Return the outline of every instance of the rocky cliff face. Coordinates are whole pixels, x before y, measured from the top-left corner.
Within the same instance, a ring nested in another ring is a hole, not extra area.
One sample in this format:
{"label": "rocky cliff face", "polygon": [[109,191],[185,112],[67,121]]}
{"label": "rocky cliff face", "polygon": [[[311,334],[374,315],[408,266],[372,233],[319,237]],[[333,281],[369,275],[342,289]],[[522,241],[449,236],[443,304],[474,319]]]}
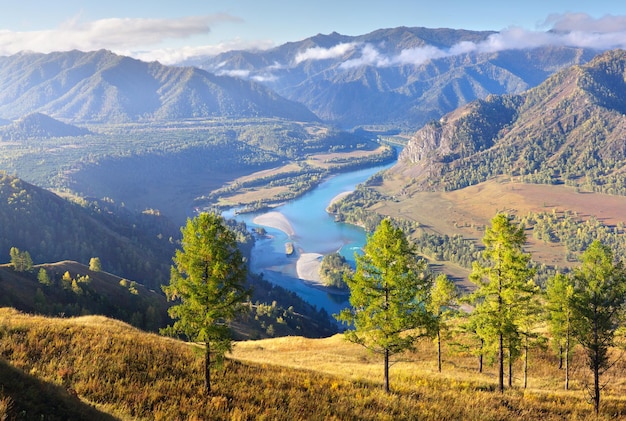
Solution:
{"label": "rocky cliff face", "polygon": [[415,134],[401,153],[398,160],[404,163],[414,164],[438,161],[452,153],[451,141],[453,136],[453,127],[449,125],[442,125],[438,123],[430,123],[417,132]]}

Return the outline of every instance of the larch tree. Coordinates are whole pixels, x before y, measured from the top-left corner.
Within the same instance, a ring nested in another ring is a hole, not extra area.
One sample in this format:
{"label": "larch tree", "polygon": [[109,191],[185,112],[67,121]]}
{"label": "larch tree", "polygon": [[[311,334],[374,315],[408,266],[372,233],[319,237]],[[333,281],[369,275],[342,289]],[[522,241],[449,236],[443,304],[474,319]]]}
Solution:
{"label": "larch tree", "polygon": [[574,269],[573,277],[574,281],[574,290],[571,298],[573,333],[578,342],[585,351],[588,366],[593,375],[593,388],[590,393],[596,414],[599,412],[602,387],[600,383],[600,377],[611,367],[610,349],[614,344],[615,333],[624,315],[624,306],[626,299],[626,272],[621,261],[615,262],[611,249],[595,240],[583,253],[580,266]]}
{"label": "larch tree", "polygon": [[33,262],[31,257],[28,251],[21,251],[16,247],[11,247],[10,252],[10,261],[15,271],[20,272],[26,272],[32,270],[33,266]]}
{"label": "larch tree", "polygon": [[205,389],[208,394],[211,390],[211,354],[215,355],[215,363],[220,364],[225,353],[232,349],[232,341],[230,323],[243,309],[243,303],[249,298],[249,292],[245,287],[247,270],[242,254],[238,248],[235,233],[226,226],[222,217],[211,213],[203,213],[192,219],[187,219],[187,225],[182,228],[182,249],[175,251],[174,264],[171,269],[170,284],[162,287],[168,299],[177,302],[168,310],[171,317],[175,320],[174,324],[166,329],[164,333],[185,335],[188,339],[205,344],[205,362],[204,367]]}
{"label": "larch tree", "polygon": [[464,311],[460,311],[458,315],[460,321],[455,329],[457,334],[464,336],[467,340],[454,341],[452,345],[461,351],[468,353],[477,357],[477,370],[479,373],[483,373],[484,357],[486,353],[484,337],[481,334],[483,323],[477,315],[476,313],[467,313]]}
{"label": "larch tree", "polygon": [[558,273],[547,281],[545,294],[546,296],[548,329],[552,340],[552,345],[558,354],[559,362],[559,369],[564,369],[564,386],[565,390],[569,390],[570,368],[571,352],[573,347],[572,322],[572,309],[571,302],[574,291],[574,284],[572,278],[562,273]]}
{"label": "larch tree", "polygon": [[390,356],[412,349],[417,338],[426,332],[432,332],[433,319],[427,308],[432,282],[425,260],[419,257],[400,228],[394,228],[389,219],[384,219],[372,235],[368,236],[363,255],[356,255],[356,271],[346,276],[345,280],[350,290],[350,306],[334,317],[352,327],[344,333],[348,340],[383,355],[384,365],[384,390],[389,394],[389,370]]}
{"label": "larch tree", "polygon": [[[529,358],[529,352],[531,348],[539,346],[545,342],[545,338],[539,332],[537,328],[544,317],[542,304],[540,301],[541,293],[541,289],[535,284],[533,280],[529,280],[524,288],[522,293],[518,294],[518,301],[516,306],[518,310],[515,315],[515,324],[518,330],[520,338],[520,345],[523,352],[523,388],[526,389],[528,384]],[[513,360],[509,359],[509,368],[511,369]],[[511,381],[512,375],[511,370],[509,373],[509,381]]]}
{"label": "larch tree", "polygon": [[92,257],[89,262],[89,268],[91,271],[98,272],[102,271],[102,267],[100,259],[97,257]]}
{"label": "larch tree", "polygon": [[448,278],[445,274],[441,274],[436,277],[431,290],[431,296],[427,307],[433,316],[434,326],[434,330],[437,348],[437,353],[438,371],[442,372],[442,355],[441,351],[442,333],[448,329],[447,322],[451,317],[453,313],[452,305],[455,305],[458,294],[457,288],[453,281]]}
{"label": "larch tree", "polygon": [[482,253],[482,260],[473,264],[470,280],[477,285],[477,289],[470,295],[470,300],[474,307],[470,317],[481,321],[476,324],[478,333],[484,340],[486,345],[494,345],[497,350],[498,372],[498,390],[504,392],[504,377],[505,351],[508,351],[509,367],[509,385],[511,384],[513,359],[519,356],[520,332],[517,323],[524,295],[533,294],[528,281],[534,276],[534,271],[530,266],[530,255],[523,250],[526,239],[523,227],[516,226],[507,214],[499,213],[491,220],[491,227],[486,229],[483,241],[485,248]]}

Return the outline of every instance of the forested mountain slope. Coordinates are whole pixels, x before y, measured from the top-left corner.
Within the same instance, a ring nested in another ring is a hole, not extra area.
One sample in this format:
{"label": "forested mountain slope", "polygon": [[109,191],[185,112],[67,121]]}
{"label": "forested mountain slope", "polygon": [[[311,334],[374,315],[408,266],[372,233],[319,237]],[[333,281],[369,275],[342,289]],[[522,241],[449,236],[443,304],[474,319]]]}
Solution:
{"label": "forested mountain slope", "polygon": [[[12,247],[17,247],[21,253],[28,252],[35,264],[33,269],[15,271],[11,264],[0,265],[0,306],[13,306],[23,311],[54,315],[76,316],[83,314],[99,314],[123,320],[143,329],[156,330],[170,323],[166,311],[169,305],[161,291],[161,285],[169,282],[170,268],[180,232],[165,219],[153,213],[133,214],[110,203],[101,202],[79,205],[13,177],[0,173],[0,263],[10,262],[9,252]],[[253,292],[249,312],[235,324],[239,338],[253,338],[295,334],[313,337],[326,336],[337,332],[337,327],[326,312],[307,303],[293,293],[272,284],[255,274],[249,274],[248,283]],[[230,227],[238,233],[238,242],[245,256],[254,241],[243,225],[232,222]],[[100,260],[102,271],[91,271],[87,266],[93,256]],[[39,272],[42,268],[46,272],[47,280],[41,281]]]}
{"label": "forested mountain slope", "polygon": [[438,121],[430,123],[415,134],[401,155],[398,164],[391,172],[405,178],[414,188],[454,190],[478,183],[499,175],[518,177],[523,181],[554,184],[563,183],[587,190],[616,194],[626,194],[626,177],[623,170],[626,163],[626,61],[626,51],[616,50],[601,54],[587,64],[569,68],[556,74],[537,87],[519,95],[490,97],[476,101],[447,115]]}
{"label": "forested mountain slope", "polygon": [[219,116],[235,118],[250,117],[276,117],[300,121],[316,121],[317,117],[302,105],[285,99],[259,84],[227,76],[218,76],[196,68],[168,67],[156,62],[148,63],[115,54],[105,50],[89,52],[72,51],[46,54],[32,53],[22,53],[0,58],[0,118],[15,119],[34,112],[44,113],[52,117],[73,122],[104,122],[108,123],[151,120],[170,120]]}
{"label": "forested mountain slope", "polygon": [[478,46],[496,33],[489,31],[470,31],[464,30],[397,27],[379,30],[359,36],[348,36],[335,33],[315,36],[301,41],[288,43],[266,51],[231,51],[207,59],[199,66],[219,74],[232,74],[259,81],[287,98],[304,104],[321,118],[348,127],[359,125],[379,125],[396,128],[415,129],[477,98],[484,98],[490,94],[519,93],[540,83],[556,71],[572,65],[586,62],[596,53],[591,50],[566,47],[541,47],[533,49],[514,49],[492,52],[482,52],[477,48],[462,52],[462,46]]}
{"label": "forested mountain slope", "polygon": [[175,244],[169,238],[178,236],[178,228],[171,225],[166,219],[153,214],[133,215],[106,203],[93,204],[84,207],[4,173],[0,173],[0,262],[9,262],[9,249],[14,246],[23,251],[28,251],[35,263],[55,262],[62,260],[73,260],[87,264],[92,257],[99,257],[104,270],[138,281],[156,289],[167,279]]}
{"label": "forested mountain slope", "polygon": [[134,281],[128,280],[104,271],[90,270],[88,266],[72,261],[63,261],[38,265],[27,271],[16,271],[10,264],[0,265],[0,306],[10,306],[25,312],[70,317],[91,314],[103,315],[130,323],[139,328],[156,332],[167,325],[170,319],[167,313],[168,304],[164,295],[148,288]]}

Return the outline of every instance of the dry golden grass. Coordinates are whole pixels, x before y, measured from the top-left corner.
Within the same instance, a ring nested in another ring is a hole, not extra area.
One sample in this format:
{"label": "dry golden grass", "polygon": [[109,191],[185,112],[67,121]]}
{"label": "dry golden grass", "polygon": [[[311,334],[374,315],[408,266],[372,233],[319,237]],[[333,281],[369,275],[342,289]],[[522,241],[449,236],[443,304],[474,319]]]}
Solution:
{"label": "dry golden grass", "polygon": [[[555,359],[545,352],[534,352],[532,359],[530,388],[524,391],[517,376],[515,388],[502,395],[494,391],[495,377],[491,367],[483,375],[475,372],[475,357],[454,354],[446,347],[443,373],[436,372],[433,343],[429,341],[422,342],[414,353],[409,354],[391,367],[392,395],[382,392],[382,365],[379,359],[362,348],[344,341],[341,335],[317,340],[295,337],[237,343],[223,371],[214,373],[214,391],[208,396],[202,390],[202,354],[194,351],[194,346],[152,334],[146,334],[123,323],[96,316],[67,319],[57,319],[26,315],[11,309],[0,309],[0,369],[6,368],[37,383],[15,394],[7,377],[0,376],[0,409],[9,419],[25,408],[39,408],[39,412],[28,413],[38,418],[69,419],[67,414],[85,414],[71,419],[110,419],[114,417],[131,420],[257,420],[460,420],[583,420],[592,417],[592,407],[586,401],[582,385],[582,368],[575,374],[574,389],[567,393],[561,390],[561,374],[555,367]],[[606,390],[599,419],[626,417],[625,384],[620,379]],[[38,391],[51,387],[60,390],[63,396],[43,394]],[[626,369],[623,364],[616,367],[617,379],[623,378]],[[66,408],[68,402],[73,402],[78,408]]]}
{"label": "dry golden grass", "polygon": [[[441,374],[437,371],[435,346],[431,340],[425,338],[413,352],[397,357],[390,369],[391,387],[398,394],[420,394],[420,401],[427,397],[430,402],[450,410],[449,418],[431,407],[430,413],[448,419],[510,419],[537,419],[532,414],[548,419],[586,419],[591,416],[592,409],[588,402],[587,387],[591,379],[585,366],[581,350],[577,350],[572,366],[570,385],[570,390],[564,391],[564,371],[558,369],[558,360],[549,350],[531,350],[528,387],[523,389],[522,362],[518,361],[514,367],[514,387],[501,396],[496,392],[497,382],[495,367],[485,364],[483,373],[477,373],[477,357],[456,351],[450,345],[444,345],[443,368]],[[231,356],[240,361],[269,364],[314,371],[336,376],[357,383],[370,383],[381,389],[383,384],[382,358],[357,345],[346,342],[341,334],[326,339],[280,338],[255,341],[238,342]],[[611,381],[603,393],[603,414],[609,419],[616,415],[626,418],[626,379],[622,378],[626,370],[626,364],[621,362],[605,378]],[[512,409],[505,418],[500,418],[501,402],[508,402]],[[490,406],[481,406],[480,400]]]}
{"label": "dry golden grass", "polygon": [[[568,210],[575,212],[583,219],[595,216],[606,224],[613,225],[625,220],[626,210],[626,197],[594,193],[579,193],[573,188],[562,185],[550,185],[528,184],[516,182],[507,177],[503,177],[451,192],[419,192],[407,186],[407,181],[397,174],[391,173],[381,186],[374,187],[378,190],[397,199],[379,202],[371,208],[381,214],[416,221],[427,229],[439,234],[453,235],[458,233],[468,239],[479,241],[484,234],[483,228],[488,225],[495,214],[502,211],[521,216],[525,215],[529,212],[561,211]],[[566,267],[572,264],[565,259],[565,252],[562,246],[535,240],[529,236],[527,249],[532,253],[535,260],[549,264]]]}
{"label": "dry golden grass", "polygon": [[348,161],[355,159],[369,157],[373,157],[382,154],[386,149],[385,145],[373,150],[358,150],[350,152],[340,152],[320,154],[313,155],[307,158],[307,163],[315,167],[330,169],[335,165],[331,161],[335,159],[340,159]]}

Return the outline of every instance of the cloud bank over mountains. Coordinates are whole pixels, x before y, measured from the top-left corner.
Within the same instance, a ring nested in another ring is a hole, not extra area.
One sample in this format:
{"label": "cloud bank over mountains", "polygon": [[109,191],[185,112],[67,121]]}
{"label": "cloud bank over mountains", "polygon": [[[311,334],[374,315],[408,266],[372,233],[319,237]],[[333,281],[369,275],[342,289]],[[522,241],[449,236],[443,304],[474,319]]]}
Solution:
{"label": "cloud bank over mountains", "polygon": [[[553,24],[551,30],[545,32],[525,30],[516,26],[491,35],[483,42],[461,42],[448,49],[443,49],[428,45],[403,50],[399,54],[390,56],[382,53],[373,44],[343,43],[327,49],[319,47],[311,48],[299,53],[294,60],[295,64],[308,60],[338,59],[350,53],[351,58],[343,61],[340,67],[347,69],[363,66],[388,67],[400,65],[419,65],[429,60],[471,53],[492,53],[506,50],[535,48],[553,45],[558,46],[589,48],[604,50],[619,48],[626,48],[626,16],[606,16],[596,20],[586,14],[571,14],[567,15],[553,15],[545,22]],[[356,50],[358,57],[352,58]]]}
{"label": "cloud bank over mountains", "polygon": [[225,22],[241,22],[240,18],[226,14],[216,14],[214,15],[196,16],[168,19],[126,18],[116,18],[102,19],[83,23],[78,17],[65,22],[56,29],[24,32],[0,30],[0,55],[10,55],[25,51],[47,53],[57,51],[81,50],[88,51],[103,49],[145,60],[161,60],[166,64],[183,60],[189,57],[201,55],[214,55],[231,49],[268,48],[272,46],[266,41],[260,41],[253,46],[236,39],[228,42],[210,45],[173,48],[152,48],[168,41],[189,39],[194,36],[209,34],[213,26]]}
{"label": "cloud bank over mountains", "polygon": [[[114,18],[85,22],[75,19],[66,22],[55,29],[39,31],[21,32],[0,30],[0,55],[10,55],[22,51],[49,52],[76,49],[84,51],[103,49],[149,61],[157,60],[165,64],[174,64],[198,56],[216,55],[229,50],[250,49],[267,49],[275,46],[271,41],[246,42],[236,39],[211,45],[159,48],[164,42],[175,40],[179,41],[210,33],[212,26],[227,22],[241,22],[240,18],[227,14],[205,15],[169,19]],[[512,27],[490,36],[483,42],[462,42],[446,50],[430,46],[408,49],[392,56],[383,54],[375,44],[343,43],[329,48],[315,47],[297,53],[293,63],[286,63],[282,65],[298,65],[306,60],[345,59],[340,67],[348,69],[364,65],[383,67],[407,64],[418,65],[428,60],[473,52],[495,52],[510,49],[522,49],[550,45],[593,48],[600,50],[626,47],[626,16],[606,15],[598,19],[582,13],[550,15],[542,25],[547,31],[533,31],[516,27]]]}

